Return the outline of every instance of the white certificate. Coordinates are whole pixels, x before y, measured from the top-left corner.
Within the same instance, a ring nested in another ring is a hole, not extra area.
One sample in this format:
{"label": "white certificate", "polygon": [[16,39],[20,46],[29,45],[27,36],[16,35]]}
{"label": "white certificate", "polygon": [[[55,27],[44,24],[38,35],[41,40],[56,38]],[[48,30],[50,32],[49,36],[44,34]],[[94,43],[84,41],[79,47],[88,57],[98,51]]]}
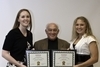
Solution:
{"label": "white certificate", "polygon": [[73,67],[75,64],[75,51],[67,51],[63,50],[61,51],[55,51],[51,52],[53,53],[53,67]]}
{"label": "white certificate", "polygon": [[27,59],[27,66],[30,67],[49,67],[49,51],[41,51],[29,50],[31,51],[26,51]]}

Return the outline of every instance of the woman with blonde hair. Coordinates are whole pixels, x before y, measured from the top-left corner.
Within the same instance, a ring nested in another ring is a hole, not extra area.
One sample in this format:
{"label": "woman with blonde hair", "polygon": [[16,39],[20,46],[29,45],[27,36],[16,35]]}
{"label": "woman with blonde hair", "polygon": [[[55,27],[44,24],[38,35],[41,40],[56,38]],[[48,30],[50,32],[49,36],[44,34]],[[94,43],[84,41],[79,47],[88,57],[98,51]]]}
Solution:
{"label": "woman with blonde hair", "polygon": [[98,51],[97,40],[95,36],[94,36],[92,32],[91,27],[88,20],[84,17],[82,16],[78,17],[77,17],[74,22],[73,24],[72,37],[70,45],[70,50],[76,50],[75,62],[75,66],[73,67],[93,67],[93,64],[97,62],[98,60],[98,56],[99,58],[98,54],[99,56]]}

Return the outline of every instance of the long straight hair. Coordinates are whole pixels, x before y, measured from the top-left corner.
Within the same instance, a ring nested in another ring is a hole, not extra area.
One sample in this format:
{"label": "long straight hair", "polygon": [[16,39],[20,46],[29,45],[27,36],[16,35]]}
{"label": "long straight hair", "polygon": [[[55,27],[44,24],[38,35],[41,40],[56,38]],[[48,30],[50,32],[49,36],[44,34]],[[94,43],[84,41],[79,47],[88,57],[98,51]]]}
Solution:
{"label": "long straight hair", "polygon": [[28,9],[21,9],[18,13],[16,17],[15,22],[13,26],[13,29],[18,28],[20,24],[20,22],[18,20],[21,13],[21,12],[26,11],[29,13],[30,18],[30,22],[29,27],[31,32],[32,26],[32,20],[31,15]]}

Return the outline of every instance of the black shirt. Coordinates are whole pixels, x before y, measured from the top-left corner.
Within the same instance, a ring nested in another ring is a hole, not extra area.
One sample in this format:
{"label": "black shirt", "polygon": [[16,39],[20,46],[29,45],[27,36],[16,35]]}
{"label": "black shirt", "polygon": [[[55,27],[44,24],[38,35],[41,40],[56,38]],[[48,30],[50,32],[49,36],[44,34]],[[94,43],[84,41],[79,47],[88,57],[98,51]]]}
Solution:
{"label": "black shirt", "polygon": [[52,61],[53,63],[52,58],[52,50],[57,50],[58,48],[58,38],[54,39],[56,40],[52,40],[48,39],[48,48],[50,51],[50,67],[52,67]]}
{"label": "black shirt", "polygon": [[[28,48],[30,49],[33,48],[33,45],[32,45],[32,33],[30,31],[27,30],[27,36],[26,37],[21,33],[21,31],[19,30],[19,28],[17,28],[10,31],[7,35],[5,39],[4,44],[2,49],[4,50],[10,51],[10,54],[13,58],[16,59],[17,61],[23,61],[23,58],[25,54],[26,49]],[[28,47],[29,45],[30,47]],[[30,45],[29,44],[30,44]]]}
{"label": "black shirt", "polygon": [[56,38],[57,39],[53,40],[48,39],[48,49],[53,50],[59,49],[58,48],[58,39]]}

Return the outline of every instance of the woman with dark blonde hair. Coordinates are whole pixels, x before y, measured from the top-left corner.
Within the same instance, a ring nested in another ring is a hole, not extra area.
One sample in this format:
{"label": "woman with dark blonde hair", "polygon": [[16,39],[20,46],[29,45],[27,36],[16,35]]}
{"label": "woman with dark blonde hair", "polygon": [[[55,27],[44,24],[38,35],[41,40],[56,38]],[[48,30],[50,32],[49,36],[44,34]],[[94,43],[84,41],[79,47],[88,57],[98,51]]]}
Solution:
{"label": "woman with dark blonde hair", "polygon": [[97,62],[98,60],[99,55],[98,57],[99,54],[98,53],[97,40],[95,36],[94,36],[92,32],[91,27],[88,20],[84,17],[82,16],[78,17],[77,17],[74,22],[73,24],[72,37],[70,45],[70,50],[76,50],[75,62],[75,66],[73,67],[93,67],[93,64]]}
{"label": "woman with dark blonde hair", "polygon": [[31,31],[32,26],[32,22],[31,15],[28,9],[21,9],[18,13],[14,24],[13,29],[9,31],[9,32],[6,36],[3,46],[2,51],[2,56],[8,61],[7,66],[8,67],[26,67],[25,52],[27,50],[29,50],[33,48],[33,40],[31,39],[33,39]]}

